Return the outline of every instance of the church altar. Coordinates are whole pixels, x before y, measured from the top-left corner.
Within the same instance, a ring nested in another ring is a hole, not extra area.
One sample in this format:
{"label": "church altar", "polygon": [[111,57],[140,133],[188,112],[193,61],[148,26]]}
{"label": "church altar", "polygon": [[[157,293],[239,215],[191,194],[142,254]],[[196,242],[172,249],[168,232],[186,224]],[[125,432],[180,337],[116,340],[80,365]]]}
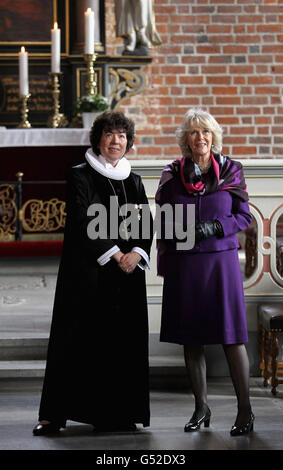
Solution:
{"label": "church altar", "polygon": [[60,129],[42,128],[38,128],[34,129],[0,129],[0,147],[4,147],[8,148],[15,147],[41,147],[48,146],[46,147],[59,146],[89,146],[89,129],[79,128],[64,128]]}

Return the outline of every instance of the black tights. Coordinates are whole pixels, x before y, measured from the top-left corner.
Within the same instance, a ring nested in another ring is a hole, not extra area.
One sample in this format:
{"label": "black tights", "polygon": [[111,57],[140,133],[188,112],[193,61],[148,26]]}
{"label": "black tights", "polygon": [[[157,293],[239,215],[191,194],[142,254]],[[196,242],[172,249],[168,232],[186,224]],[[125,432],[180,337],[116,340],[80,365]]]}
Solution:
{"label": "black tights", "polygon": [[[246,349],[244,344],[232,344],[230,345],[223,345],[223,347],[228,364],[230,373],[237,399],[238,408],[238,412],[235,425],[239,426],[247,423],[250,415],[251,408],[249,396],[249,361]],[[196,415],[202,416],[207,408],[207,393],[206,370],[206,363],[204,351],[204,346],[200,345],[185,345],[184,348],[185,363],[191,380],[192,390],[195,400],[195,411]]]}

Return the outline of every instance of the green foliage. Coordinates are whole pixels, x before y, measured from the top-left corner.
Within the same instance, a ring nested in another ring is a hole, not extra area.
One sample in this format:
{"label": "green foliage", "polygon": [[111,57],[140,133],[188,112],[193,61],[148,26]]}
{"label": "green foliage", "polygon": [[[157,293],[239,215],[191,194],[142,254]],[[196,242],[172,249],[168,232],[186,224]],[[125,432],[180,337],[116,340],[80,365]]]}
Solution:
{"label": "green foliage", "polygon": [[95,94],[97,95],[88,95],[82,96],[77,100],[75,110],[75,115],[82,114],[80,113],[87,112],[102,112],[108,109],[109,108],[109,104],[107,98],[99,94]]}

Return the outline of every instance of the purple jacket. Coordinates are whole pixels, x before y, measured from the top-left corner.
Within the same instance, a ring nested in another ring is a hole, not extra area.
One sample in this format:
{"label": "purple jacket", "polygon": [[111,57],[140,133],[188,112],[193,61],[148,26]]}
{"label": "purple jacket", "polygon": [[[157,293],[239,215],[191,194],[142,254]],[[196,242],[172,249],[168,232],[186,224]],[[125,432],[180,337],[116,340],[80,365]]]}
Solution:
{"label": "purple jacket", "polygon": [[249,227],[252,220],[248,202],[245,202],[227,190],[210,193],[202,195],[198,193],[190,195],[184,187],[178,175],[174,175],[172,178],[168,178],[159,189],[156,201],[160,206],[166,203],[173,204],[183,204],[184,208],[184,225],[187,222],[185,217],[186,213],[185,209],[187,204],[195,204],[195,223],[216,219],[221,223],[224,233],[224,238],[217,238],[214,236],[199,242],[192,249],[184,251],[177,251],[175,242],[163,240],[158,241],[158,274],[163,276],[162,261],[163,255],[168,252],[177,254],[222,251],[240,248],[236,233]]}

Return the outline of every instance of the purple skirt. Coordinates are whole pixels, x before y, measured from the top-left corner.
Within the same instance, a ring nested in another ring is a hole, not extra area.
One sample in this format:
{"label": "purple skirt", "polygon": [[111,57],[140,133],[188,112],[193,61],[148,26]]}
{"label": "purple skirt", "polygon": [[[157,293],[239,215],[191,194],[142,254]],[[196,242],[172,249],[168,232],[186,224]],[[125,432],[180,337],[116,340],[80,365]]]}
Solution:
{"label": "purple skirt", "polygon": [[246,312],[244,296],[242,275],[238,257],[237,249],[225,251],[205,253],[167,253],[165,261],[166,265],[163,290],[163,297],[161,327],[160,341],[179,344],[229,344],[244,343],[248,341],[246,318]]}

